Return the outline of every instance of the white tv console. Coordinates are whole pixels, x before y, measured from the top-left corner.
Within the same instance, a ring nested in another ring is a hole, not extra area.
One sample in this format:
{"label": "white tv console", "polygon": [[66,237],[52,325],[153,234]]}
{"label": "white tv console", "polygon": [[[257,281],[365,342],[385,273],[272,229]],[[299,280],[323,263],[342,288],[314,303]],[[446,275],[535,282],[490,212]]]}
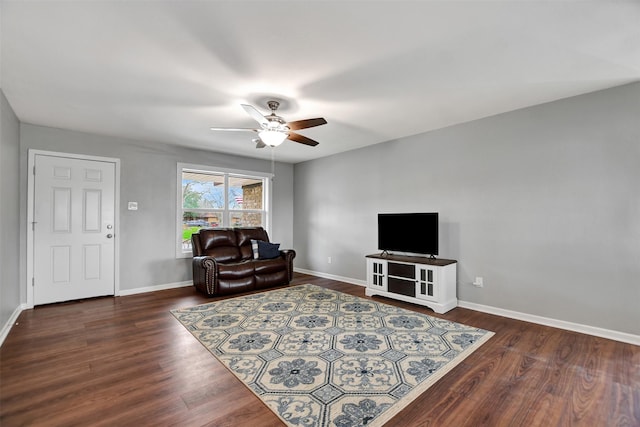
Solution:
{"label": "white tv console", "polygon": [[457,279],[457,261],[416,256],[409,256],[372,254],[366,256],[367,266],[367,287],[364,293],[368,296],[378,295],[421,305],[429,307],[437,313],[442,314],[456,307],[457,303],[456,283]]}

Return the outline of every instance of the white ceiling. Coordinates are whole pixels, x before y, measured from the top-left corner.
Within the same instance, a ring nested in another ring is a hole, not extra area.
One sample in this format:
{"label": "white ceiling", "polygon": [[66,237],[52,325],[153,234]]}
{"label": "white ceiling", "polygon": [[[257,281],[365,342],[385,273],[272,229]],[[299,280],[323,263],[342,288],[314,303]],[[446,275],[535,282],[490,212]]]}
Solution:
{"label": "white ceiling", "polygon": [[299,132],[320,142],[318,147],[310,147],[288,141],[276,149],[276,160],[295,163],[521,108],[640,80],[640,1],[237,1],[1,1],[1,87],[21,122],[142,140],[163,142],[269,159],[269,149],[255,150],[251,132],[212,132],[209,127],[253,127],[257,124],[239,106],[249,102],[267,113],[266,100],[274,98],[284,101],[279,113],[288,121],[324,116],[329,124]]}

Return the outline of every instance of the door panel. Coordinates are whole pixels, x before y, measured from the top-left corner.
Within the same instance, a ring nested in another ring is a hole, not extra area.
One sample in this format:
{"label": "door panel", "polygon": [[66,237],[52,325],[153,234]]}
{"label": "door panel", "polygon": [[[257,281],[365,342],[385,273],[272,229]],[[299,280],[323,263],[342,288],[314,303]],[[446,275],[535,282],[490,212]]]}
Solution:
{"label": "door panel", "polygon": [[53,188],[52,200],[53,228],[53,232],[60,233],[71,232],[71,188]]}
{"label": "door panel", "polygon": [[34,305],[113,294],[115,290],[115,235],[114,231],[115,207],[115,163],[42,155],[35,155],[34,213]]}
{"label": "door panel", "polygon": [[71,246],[53,246],[50,248],[51,258],[51,268],[52,272],[51,277],[53,283],[68,283],[71,279],[71,267],[70,263],[71,251]]}
{"label": "door panel", "polygon": [[101,230],[100,226],[102,222],[101,220],[102,206],[101,207],[102,194],[101,190],[91,190],[85,189],[84,192],[83,226],[84,232],[100,232]]}

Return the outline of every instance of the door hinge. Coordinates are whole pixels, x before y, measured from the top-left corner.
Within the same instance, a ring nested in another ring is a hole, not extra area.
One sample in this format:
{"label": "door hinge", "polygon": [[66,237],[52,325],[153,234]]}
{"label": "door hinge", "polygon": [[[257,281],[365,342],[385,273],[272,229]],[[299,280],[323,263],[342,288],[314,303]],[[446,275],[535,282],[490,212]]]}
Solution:
{"label": "door hinge", "polygon": [[36,278],[32,277],[32,287],[36,286],[35,285],[35,279]]}
{"label": "door hinge", "polygon": [[36,175],[36,167],[34,164],[33,169],[33,175]]}

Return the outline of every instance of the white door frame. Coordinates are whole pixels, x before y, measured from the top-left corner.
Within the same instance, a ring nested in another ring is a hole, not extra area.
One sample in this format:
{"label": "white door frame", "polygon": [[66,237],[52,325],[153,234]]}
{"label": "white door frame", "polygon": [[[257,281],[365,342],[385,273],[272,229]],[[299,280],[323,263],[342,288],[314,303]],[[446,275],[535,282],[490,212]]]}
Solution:
{"label": "white door frame", "polygon": [[116,237],[114,244],[114,295],[119,297],[120,291],[119,281],[120,255],[119,245],[120,203],[120,159],[104,157],[29,149],[28,152],[28,174],[27,181],[28,185],[27,204],[27,265],[26,284],[27,308],[34,308],[34,289],[33,285],[34,281],[34,233],[33,229],[34,213],[35,182],[34,178],[35,156],[39,155],[106,162],[115,164],[115,201],[114,234]]}

